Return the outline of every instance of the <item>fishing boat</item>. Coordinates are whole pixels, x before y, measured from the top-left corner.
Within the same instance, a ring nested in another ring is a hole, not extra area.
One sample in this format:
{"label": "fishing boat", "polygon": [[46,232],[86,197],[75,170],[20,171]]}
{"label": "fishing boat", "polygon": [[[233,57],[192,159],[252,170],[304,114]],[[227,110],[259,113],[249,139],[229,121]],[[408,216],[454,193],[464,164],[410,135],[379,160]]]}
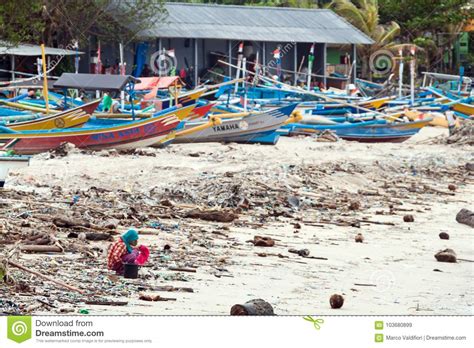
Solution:
{"label": "fishing boat", "polygon": [[[178,134],[174,142],[179,143],[210,142],[226,142],[249,143],[276,144],[280,135],[275,131],[288,120],[298,104],[294,104],[280,108],[262,112],[245,114],[240,117],[235,117],[228,119],[223,119],[221,124],[188,134],[181,136]],[[202,125],[208,121],[202,120],[194,122],[185,122],[181,124],[181,128],[185,130]]]}
{"label": "fishing boat", "polygon": [[91,150],[114,149],[132,149],[150,146],[167,138],[177,127],[181,119],[186,117],[196,107],[192,105],[181,108],[173,107],[154,114],[152,118],[134,121],[119,121],[110,120],[107,126],[101,119],[101,125],[94,126],[93,122],[87,127],[79,128],[27,131],[20,132],[11,130],[7,133],[0,133],[0,148],[4,150],[12,150],[17,154],[34,154],[44,152],[58,147],[63,143],[68,142],[73,144],[78,148]]}
{"label": "fishing boat", "polygon": [[391,122],[381,119],[375,119],[371,121],[355,122],[351,123],[349,122],[331,125],[314,125],[294,123],[283,126],[282,128],[288,131],[290,135],[298,135],[302,134],[307,135],[319,134],[327,130],[334,132],[337,136],[345,140],[371,143],[380,142],[388,142],[397,143],[405,141],[419,132],[419,130],[430,123],[432,119],[428,118],[423,120],[412,122]]}
{"label": "fishing boat", "polygon": [[5,182],[7,177],[10,170],[29,166],[30,157],[28,156],[4,155],[0,157],[0,188],[4,187]]}
{"label": "fishing boat", "polygon": [[442,98],[440,103],[446,104],[450,104],[453,110],[468,116],[474,116],[474,105],[466,103],[471,99],[469,98],[464,98],[458,97],[446,91],[432,87],[427,87],[427,91],[440,98]]}
{"label": "fishing boat", "polygon": [[[150,77],[140,78],[140,83],[136,84],[134,88],[134,91],[146,93],[143,96],[142,102],[147,103],[159,103],[163,109],[175,105],[179,104],[186,106],[194,104],[197,100],[208,89],[202,88],[181,93],[183,84],[178,76],[166,76],[164,77]],[[159,93],[159,91],[166,90],[169,95],[167,98],[165,95]]]}
{"label": "fishing boat", "polygon": [[[77,128],[83,126],[89,119],[92,114],[99,104],[101,100],[97,100],[90,103],[49,116],[42,117],[37,119],[22,121],[24,122],[15,122],[4,124],[4,125],[13,130],[18,131],[41,130],[45,130],[59,128],[57,129]],[[12,120],[15,118],[13,117],[7,119]],[[5,120],[6,118],[0,119]]]}

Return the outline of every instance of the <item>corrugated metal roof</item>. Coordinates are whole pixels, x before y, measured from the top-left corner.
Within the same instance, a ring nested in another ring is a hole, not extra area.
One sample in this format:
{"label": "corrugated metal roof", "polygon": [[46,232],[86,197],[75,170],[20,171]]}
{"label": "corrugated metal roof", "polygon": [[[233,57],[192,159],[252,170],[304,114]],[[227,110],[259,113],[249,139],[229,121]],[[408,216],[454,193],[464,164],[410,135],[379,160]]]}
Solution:
{"label": "corrugated metal roof", "polygon": [[63,73],[59,79],[54,84],[54,88],[65,88],[89,90],[122,91],[127,83],[131,81],[138,83],[141,81],[130,75],[114,75],[92,74],[85,74]]}
{"label": "corrugated metal roof", "polygon": [[167,18],[153,27],[141,32],[139,36],[148,37],[187,38],[228,39],[237,40],[287,42],[312,42],[342,44],[369,44],[374,43],[370,38],[332,11],[327,9],[307,9],[224,5],[175,3],[167,3],[166,8],[169,14]]}
{"label": "corrugated metal roof", "polygon": [[[0,40],[0,55],[6,55],[29,56],[42,56],[41,46],[34,45],[28,44],[20,44],[14,45]],[[45,55],[57,55],[59,56],[64,55],[75,55],[76,51],[67,49],[57,48],[45,47]],[[83,54],[83,52],[76,52],[79,54]]]}

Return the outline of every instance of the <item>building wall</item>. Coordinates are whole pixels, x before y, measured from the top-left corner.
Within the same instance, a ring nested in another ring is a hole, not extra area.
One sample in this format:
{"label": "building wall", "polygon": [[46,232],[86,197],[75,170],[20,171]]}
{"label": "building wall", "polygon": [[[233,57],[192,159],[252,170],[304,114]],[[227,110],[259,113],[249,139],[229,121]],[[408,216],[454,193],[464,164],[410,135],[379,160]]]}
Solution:
{"label": "building wall", "polygon": [[[210,52],[218,53],[228,61],[229,51],[229,43],[231,52],[231,63],[237,65],[238,50],[239,42],[235,40],[199,39],[163,38],[148,41],[148,48],[146,56],[146,63],[150,66],[150,59],[155,52],[159,51],[161,42],[161,48],[167,50],[174,49],[177,65],[177,72],[184,68],[194,67],[195,40],[197,42],[198,56],[198,74],[202,78],[208,70],[217,64],[217,57]],[[281,64],[282,72],[287,78],[288,82],[294,82],[295,77],[293,71],[306,70],[308,66],[308,59],[311,43],[266,42],[246,41],[244,45],[244,54],[247,58],[254,57],[259,51],[259,62],[271,66],[269,70],[270,74],[276,75],[276,63],[273,53],[279,45],[281,49]],[[315,44],[315,57],[312,74],[324,75],[327,70],[327,66],[340,64],[341,58],[346,52],[350,53],[350,46],[336,46],[326,47],[326,54],[324,44],[319,43]],[[101,43],[103,64],[114,64],[119,58],[119,44]],[[127,64],[126,74],[132,74],[134,67],[136,50],[139,42],[127,44],[124,49],[124,58]],[[91,39],[89,50],[81,59],[81,72],[90,72],[90,66],[91,60],[89,56],[96,55],[97,43]],[[235,69],[221,64],[222,69],[226,75],[236,76]],[[324,78],[320,76],[317,80],[324,82]]]}

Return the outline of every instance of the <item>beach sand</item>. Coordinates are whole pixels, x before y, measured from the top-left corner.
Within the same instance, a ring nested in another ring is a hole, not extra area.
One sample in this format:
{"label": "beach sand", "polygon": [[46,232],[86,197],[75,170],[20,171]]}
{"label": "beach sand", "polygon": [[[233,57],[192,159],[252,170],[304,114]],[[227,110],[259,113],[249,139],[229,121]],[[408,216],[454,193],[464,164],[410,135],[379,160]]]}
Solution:
{"label": "beach sand", "polygon": [[[261,188],[262,197],[247,197],[250,202],[265,201],[239,212],[239,218],[231,223],[214,222],[174,216],[159,219],[155,217],[132,224],[120,224],[117,233],[133,226],[145,232],[139,242],[152,247],[151,263],[140,270],[141,278],[136,280],[116,279],[106,269],[106,249],[110,242],[73,241],[98,251],[93,258],[67,251],[60,255],[20,254],[18,261],[56,276],[62,280],[92,292],[95,288],[103,299],[128,302],[127,306],[100,306],[83,304],[84,297],[70,295],[68,291],[12,268],[15,278],[30,283],[37,293],[25,294],[2,286],[1,297],[23,305],[23,311],[37,314],[58,313],[66,308],[77,313],[78,309],[87,309],[90,314],[227,315],[232,305],[260,297],[273,305],[276,314],[287,315],[317,314],[322,315],[473,315],[474,304],[474,229],[456,222],[455,217],[461,208],[474,209],[474,175],[465,169],[465,163],[474,162],[473,147],[429,143],[428,138],[446,136],[446,129],[427,128],[403,144],[366,144],[351,142],[320,143],[311,138],[282,137],[276,146],[225,144],[218,143],[175,145],[162,149],[147,149],[141,154],[115,155],[109,152],[89,154],[73,152],[64,157],[48,159],[46,154],[35,156],[29,167],[10,174],[6,190],[18,190],[47,196],[53,187],[60,187],[64,198],[93,187],[145,196],[158,192],[182,210],[184,205],[212,208],[226,206],[225,192],[217,192],[221,182],[224,191],[236,180],[242,193],[247,185]],[[445,248],[453,248],[460,260],[456,263],[438,263],[433,254]],[[273,197],[282,197],[281,213],[270,217],[273,208],[266,209],[265,191]],[[159,293],[176,301],[148,302],[138,299],[140,291]],[[258,247],[249,242],[255,235],[271,237],[277,241],[274,247]],[[162,285],[193,288],[194,292],[156,292],[146,288]],[[344,306],[340,309],[331,309],[328,298],[335,293],[345,296]],[[291,248],[309,250],[311,255],[328,260],[304,258],[287,251]],[[169,271],[168,265],[196,266],[196,273]],[[67,228],[54,231],[58,240],[70,242]],[[182,189],[197,194],[187,200],[172,195]],[[160,253],[165,243],[171,246],[170,261]],[[172,228],[151,228],[149,221],[157,221]],[[337,226],[336,221],[360,221],[352,226]],[[35,305],[37,295],[54,305]],[[298,205],[287,204],[289,193],[298,198]],[[439,232],[449,232],[450,240],[440,240]],[[364,243],[355,243],[354,236],[363,233]],[[79,204],[88,207],[88,200],[79,194]],[[353,211],[347,207],[355,200],[361,206]],[[414,222],[403,222],[406,213],[414,216]],[[457,186],[453,195],[447,186],[451,184]],[[8,230],[5,221],[0,226],[5,234]],[[63,211],[75,210],[63,204]],[[144,204],[142,199],[136,209]]]}

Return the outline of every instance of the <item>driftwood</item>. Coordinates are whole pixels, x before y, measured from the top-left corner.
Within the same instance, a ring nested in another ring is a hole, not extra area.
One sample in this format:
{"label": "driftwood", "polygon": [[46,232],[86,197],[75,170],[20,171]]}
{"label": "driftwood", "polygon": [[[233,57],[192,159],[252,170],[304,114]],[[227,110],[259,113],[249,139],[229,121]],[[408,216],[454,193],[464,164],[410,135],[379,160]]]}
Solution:
{"label": "driftwood", "polygon": [[59,227],[69,228],[78,226],[87,228],[91,227],[91,224],[87,221],[73,218],[60,216],[57,216],[53,218],[53,224]]}
{"label": "driftwood", "polygon": [[23,252],[34,252],[38,253],[55,252],[60,253],[64,251],[60,246],[56,245],[22,245],[19,249]]}
{"label": "driftwood", "polygon": [[157,286],[159,287],[154,287],[149,290],[155,291],[172,292],[183,292],[192,293],[195,291],[191,288],[187,287],[182,287],[164,286]]}
{"label": "driftwood", "polygon": [[8,261],[8,264],[19,269],[37,276],[41,278],[45,279],[54,283],[57,285],[64,287],[72,291],[74,291],[83,294],[85,292],[77,288],[67,284],[61,281],[56,280],[49,276],[43,274],[39,272],[31,270],[19,264],[12,261]]}
{"label": "driftwood", "polygon": [[360,222],[374,224],[380,225],[384,225],[395,226],[395,223],[390,222],[386,222],[376,221],[365,219],[361,219],[363,220],[357,220]]}
{"label": "driftwood", "polygon": [[237,304],[231,307],[230,315],[234,316],[247,315],[264,315],[268,316],[270,315],[274,315],[274,311],[272,306],[267,302],[262,299],[255,299],[249,301],[244,304]]}
{"label": "driftwood", "polygon": [[238,218],[238,215],[232,211],[228,210],[206,210],[194,209],[185,213],[184,218],[195,218],[207,221],[226,222],[231,222]]}
{"label": "driftwood", "polygon": [[166,298],[156,294],[147,294],[143,293],[139,294],[139,300],[150,301],[176,301],[176,298]]}
{"label": "driftwood", "polygon": [[108,233],[100,233],[93,232],[89,233],[86,233],[86,238],[87,240],[96,241],[104,241],[111,240],[113,237]]}
{"label": "driftwood", "polygon": [[185,272],[196,273],[196,269],[192,268],[178,267],[169,267],[168,270],[175,271]]}
{"label": "driftwood", "polygon": [[324,260],[328,260],[328,258],[322,257],[311,256],[307,256],[303,258],[309,259]]}
{"label": "driftwood", "polygon": [[122,301],[111,301],[93,300],[89,300],[85,302],[85,304],[90,305],[95,305],[112,306],[125,306],[129,303],[128,302]]}
{"label": "driftwood", "polygon": [[296,254],[302,257],[308,257],[310,253],[311,252],[307,249],[292,249],[294,248],[290,249],[289,248],[288,252]]}
{"label": "driftwood", "polygon": [[255,235],[253,240],[246,241],[255,245],[253,246],[269,247],[273,247],[275,244],[275,240],[269,237],[256,236]]}

